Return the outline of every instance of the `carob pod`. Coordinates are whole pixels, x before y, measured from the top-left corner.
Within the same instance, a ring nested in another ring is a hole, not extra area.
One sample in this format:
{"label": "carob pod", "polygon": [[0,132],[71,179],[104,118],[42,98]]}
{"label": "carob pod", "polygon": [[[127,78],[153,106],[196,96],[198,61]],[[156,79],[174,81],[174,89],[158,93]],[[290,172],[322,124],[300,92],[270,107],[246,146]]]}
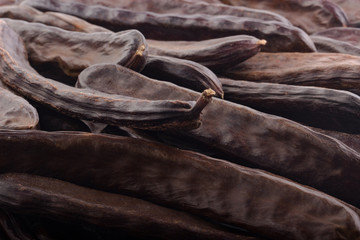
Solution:
{"label": "carob pod", "polygon": [[167,56],[190,60],[201,64],[214,71],[223,69],[246,60],[259,52],[262,47],[266,44],[266,40],[260,40],[254,37],[245,35],[237,35],[228,37],[199,41],[159,41],[146,39],[149,47],[149,54],[154,55]]}
{"label": "carob pod", "polygon": [[293,24],[311,34],[318,31],[332,27],[344,27],[349,25],[349,21],[346,14],[341,7],[331,1],[325,0],[274,0],[270,1],[268,0],[221,0],[221,2],[229,5],[250,7],[251,8],[267,10],[276,13],[285,17]]}
{"label": "carob pod", "polygon": [[147,54],[147,48],[144,36],[138,31],[132,30],[115,33],[98,32],[94,33],[87,33],[68,31],[56,27],[48,26],[43,24],[26,22],[21,20],[7,19],[3,19],[11,28],[21,36],[27,49],[29,60],[35,63],[56,63],[67,75],[76,77],[84,68],[97,63],[114,63],[137,70],[141,70],[144,66]]}
{"label": "carob pod", "polygon": [[202,110],[211,101],[211,97],[216,93],[210,89],[205,90],[196,103],[173,100],[167,101],[151,101],[123,96],[116,96],[102,93],[97,91],[85,89],[79,89],[65,85],[50,79],[45,78],[35,72],[29,65],[26,59],[26,53],[24,48],[18,35],[9,28],[4,21],[0,21],[0,46],[0,64],[1,70],[0,75],[4,83],[13,90],[19,93],[25,97],[69,116],[76,118],[117,125],[130,126],[138,128],[153,128],[157,129],[176,128],[195,128],[199,126],[200,122],[199,118]]}
{"label": "carob pod", "polygon": [[39,120],[39,116],[37,110],[27,101],[21,97],[16,95],[8,90],[4,89],[0,87],[0,128],[11,129],[34,129],[38,127]]}
{"label": "carob pod", "polygon": [[208,222],[200,218],[187,213],[167,208],[139,199],[123,195],[105,192],[84,187],[55,179],[26,174],[13,173],[0,175],[0,207],[23,214],[28,214],[45,217],[59,221],[74,223],[85,223],[114,230],[138,237],[146,237],[150,239],[217,239],[229,240],[232,239],[255,240],[259,238],[253,237],[249,237],[239,234],[232,233],[219,225]]}
{"label": "carob pod", "polygon": [[313,86],[337,89],[342,90],[346,90],[354,93],[360,95],[360,57],[346,54],[332,53],[313,53],[309,54],[301,53],[265,53],[261,52],[249,59],[235,66],[231,69],[226,69],[222,74],[229,78],[257,82],[279,83],[283,84],[307,86]]}
{"label": "carob pod", "polygon": [[313,41],[318,51],[318,52],[333,53],[340,53],[353,55],[358,56],[360,56],[360,48],[345,42],[326,37],[320,36],[310,36]]}
{"label": "carob pod", "polygon": [[114,31],[118,31],[135,28],[143,33],[146,38],[161,40],[187,40],[194,41],[210,39],[242,34],[255,36],[256,38],[268,40],[268,44],[263,47],[263,50],[272,52],[283,51],[314,52],[316,49],[310,38],[303,30],[280,22],[272,21],[265,21],[252,18],[245,18],[221,15],[216,16],[196,14],[192,15],[170,14],[158,14],[150,12],[139,12],[118,8],[114,8],[97,5],[88,5],[79,3],[67,2],[60,2],[53,0],[28,0],[23,3],[41,10],[61,12],[73,15],[95,24],[99,25]]}
{"label": "carob pod", "polygon": [[8,18],[28,21],[29,22],[36,22],[41,23],[52,26],[58,27],[69,31],[90,32],[108,32],[110,31],[102,27],[91,24],[77,17],[61,13],[53,12],[42,12],[35,9],[29,6],[23,5],[13,5],[9,6],[4,6],[0,7],[0,18]]}
{"label": "carob pod", "polygon": [[258,9],[248,8],[240,6],[231,6],[223,4],[217,4],[221,2],[209,2],[201,1],[181,0],[128,0],[116,1],[106,0],[75,0],[77,1],[70,1],[80,3],[91,5],[100,5],[109,7],[129,9],[135,11],[146,11],[158,13],[186,14],[187,15],[195,14],[218,15],[226,15],[230,16],[254,18],[269,21],[276,21],[291,25],[291,23],[284,17],[273,12]]}
{"label": "carob pod", "polygon": [[[201,64],[188,60],[173,57],[155,56],[149,55],[145,66],[141,73],[150,77],[157,77],[158,79],[167,80],[175,84],[201,92],[206,89],[210,88],[215,91],[218,96],[223,98],[224,92],[223,92],[221,83],[215,74],[210,70]],[[83,78],[91,79],[93,74],[95,73],[94,80],[98,80],[102,78],[101,72],[102,64],[99,64],[99,70],[95,67],[86,69],[80,74],[87,74]],[[109,67],[108,70],[119,71],[119,68]],[[111,74],[106,74],[103,81],[106,81],[106,78],[111,77]]]}
{"label": "carob pod", "polygon": [[[269,239],[360,239],[360,210],[319,191],[257,169],[248,168],[193,152],[181,150],[161,144],[124,137],[74,132],[45,132],[33,130],[0,130],[0,172],[23,172],[43,176],[48,176],[78,184],[117,193],[129,195],[172,208],[187,211],[232,226],[239,227]],[[81,211],[80,205],[74,206],[70,204],[65,206],[64,211],[69,209],[68,216],[77,216],[72,212],[78,210],[79,214],[85,214],[89,211]],[[97,222],[105,224],[116,224],[115,217],[110,221],[97,219]],[[44,201],[34,201],[34,205],[56,200],[50,196]],[[104,208],[109,212],[103,216],[111,216],[118,211]],[[54,184],[45,183],[39,180],[39,183],[50,189]],[[5,193],[11,181],[2,184]],[[82,216],[89,221],[96,221],[90,216]],[[22,196],[20,191],[11,196]],[[34,192],[30,192],[29,198],[33,198]],[[97,193],[93,195],[102,198],[101,194]],[[23,179],[24,185],[30,181]],[[78,189],[73,194],[82,193]],[[21,202],[9,200],[15,204]],[[128,201],[133,207],[134,201]],[[156,211],[150,213],[148,217],[156,213]],[[341,187],[348,189],[348,184]],[[39,191],[41,197],[45,192]],[[92,211],[92,215],[100,212]],[[351,169],[358,174],[357,169]],[[114,204],[118,201],[109,201]]]}
{"label": "carob pod", "polygon": [[[242,165],[246,165],[267,170],[321,190],[360,207],[360,195],[354,194],[360,187],[360,155],[343,144],[316,132],[312,131],[306,127],[292,121],[272,115],[262,113],[244,106],[215,98],[211,104],[202,113],[202,123],[199,128],[191,131],[169,131],[160,135],[172,136],[176,139],[191,146],[204,146],[206,151],[212,151],[222,158],[228,159]],[[133,97],[140,97],[153,100],[178,98],[186,100],[198,97],[199,93],[165,82],[154,80],[129,70],[117,65],[121,70],[111,74],[113,81],[101,84],[101,77],[99,83],[90,85],[88,80],[79,78],[80,82],[87,81],[87,87],[112,94],[120,94]],[[104,77],[107,73],[108,65],[104,64]],[[92,83],[97,82],[93,79]]]}
{"label": "carob pod", "polygon": [[253,108],[260,111],[284,117],[311,126],[320,128],[347,132],[352,133],[360,133],[360,96],[349,92],[317,87],[294,86],[290,85],[266,83],[256,83],[245,81],[219,78],[222,84],[225,95],[225,99],[234,102]]}
{"label": "carob pod", "polygon": [[356,47],[360,48],[360,30],[359,28],[355,28],[349,27],[347,28],[335,27],[333,28],[327,29],[313,34],[312,36],[319,36],[331,38],[337,40],[348,43]]}
{"label": "carob pod", "polygon": [[330,0],[341,7],[344,11],[348,17],[350,24],[350,26],[355,25],[358,23],[360,23],[360,9],[358,5],[360,3],[356,0]]}

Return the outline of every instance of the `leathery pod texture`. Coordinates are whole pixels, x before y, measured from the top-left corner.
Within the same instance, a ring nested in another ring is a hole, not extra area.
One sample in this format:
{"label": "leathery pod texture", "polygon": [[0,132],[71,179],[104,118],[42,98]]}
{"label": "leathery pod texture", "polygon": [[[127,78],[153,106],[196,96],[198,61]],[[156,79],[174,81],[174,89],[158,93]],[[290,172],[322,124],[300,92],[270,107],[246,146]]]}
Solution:
{"label": "leathery pod texture", "polygon": [[[360,207],[360,195],[354,194],[360,186],[360,177],[358,173],[360,168],[360,155],[342,143],[294,122],[286,119],[271,115],[265,114],[243,106],[215,98],[212,102],[202,113],[202,124],[198,129],[187,131],[174,131],[165,133],[192,145],[203,145],[222,156],[242,165],[246,164],[272,172],[318,189]],[[82,79],[80,75],[78,80],[83,87],[91,88],[112,94],[121,94],[132,97],[141,96],[147,99],[170,99],[177,98],[185,100],[199,96],[199,93],[168,83],[148,78],[120,66],[104,64],[104,74],[111,72],[105,69],[120,68],[117,72],[111,71],[112,80],[102,84],[101,79]]]}

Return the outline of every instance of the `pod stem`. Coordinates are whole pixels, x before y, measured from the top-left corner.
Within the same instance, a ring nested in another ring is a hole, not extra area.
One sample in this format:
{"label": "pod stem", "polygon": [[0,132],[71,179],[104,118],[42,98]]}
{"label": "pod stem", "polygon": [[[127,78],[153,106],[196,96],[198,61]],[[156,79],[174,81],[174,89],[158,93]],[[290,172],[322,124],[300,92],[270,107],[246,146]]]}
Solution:
{"label": "pod stem", "polygon": [[209,88],[209,89],[204,90],[194,106],[191,110],[191,114],[196,114],[196,115],[200,114],[203,109],[207,106],[207,104],[211,102],[212,98],[212,97],[216,95],[216,92],[213,90]]}
{"label": "pod stem", "polygon": [[260,40],[255,44],[259,45],[263,45],[263,46],[267,44],[267,41],[264,39]]}

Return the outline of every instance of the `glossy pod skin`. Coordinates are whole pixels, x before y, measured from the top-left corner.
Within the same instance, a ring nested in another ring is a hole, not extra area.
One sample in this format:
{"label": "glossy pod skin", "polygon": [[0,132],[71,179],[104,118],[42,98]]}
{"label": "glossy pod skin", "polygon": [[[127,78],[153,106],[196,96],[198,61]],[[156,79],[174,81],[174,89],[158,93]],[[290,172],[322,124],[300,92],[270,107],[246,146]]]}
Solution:
{"label": "glossy pod skin", "polygon": [[256,82],[280,83],[282,84],[323,87],[349,91],[354,93],[360,95],[360,57],[356,56],[351,56],[346,54],[330,53],[313,53],[309,54],[295,53],[266,53],[260,52],[260,53],[231,69],[227,69],[223,74],[228,78]]}
{"label": "glossy pod skin", "polygon": [[[215,91],[218,97],[223,97],[224,94],[221,83],[217,77],[214,73],[204,66],[195,62],[178,58],[170,57],[159,56],[155,56],[149,55],[145,66],[141,73],[147,76],[151,77],[155,77],[155,76],[159,79],[172,82],[172,83],[201,92],[206,89],[210,88]],[[86,69],[79,75],[80,79],[82,77],[80,75],[85,74],[91,69],[91,72],[96,71],[98,76],[94,79],[102,79],[101,72],[104,70],[101,70],[103,65],[101,64],[99,65],[101,66],[97,72],[95,67]],[[117,71],[119,70],[111,66],[110,69]],[[108,73],[105,77],[112,77]],[[87,79],[92,79],[87,76],[84,77]]]}
{"label": "glossy pod skin", "polygon": [[272,52],[283,51],[314,52],[316,49],[309,36],[300,29],[286,24],[274,21],[264,21],[252,18],[244,18],[220,15],[216,16],[196,14],[192,15],[168,14],[158,14],[150,12],[139,12],[96,5],[88,5],[79,3],[65,2],[60,2],[53,0],[28,0],[23,3],[41,10],[61,12],[73,15],[95,24],[99,25],[114,31],[118,31],[135,28],[143,33],[146,38],[160,40],[179,40],[194,41],[203,40],[235,35],[251,35],[260,39],[264,39],[269,43],[261,49]]}
{"label": "glossy pod skin", "polygon": [[349,92],[317,87],[311,87],[266,83],[256,83],[245,81],[219,78],[222,84],[225,95],[225,99],[237,103],[268,113],[284,117],[307,125],[325,129],[329,129],[352,133],[360,133],[360,96]]}
{"label": "glossy pod skin", "polygon": [[229,232],[217,225],[205,221],[197,217],[187,213],[163,207],[154,204],[143,200],[118,194],[109,193],[80,186],[55,179],[26,174],[13,173],[0,175],[0,207],[23,214],[28,214],[50,218],[58,221],[62,221],[70,223],[84,223],[111,229],[138,237],[146,237],[152,239],[222,239],[255,240],[259,238],[242,236]]}
{"label": "glossy pod skin", "polygon": [[198,41],[159,41],[146,39],[149,47],[149,54],[154,55],[174,57],[193,61],[203,65],[214,71],[223,69],[246,60],[251,57],[257,54],[266,43],[266,40],[260,40],[254,37],[245,35],[236,35],[238,36],[233,36],[208,40]]}
{"label": "glossy pod skin", "polygon": [[39,116],[37,111],[34,107],[29,104],[29,102],[7,90],[0,87],[0,128],[9,129],[34,129],[38,127],[39,120]]}
{"label": "glossy pod skin", "polygon": [[[73,132],[56,132],[0,130],[0,164],[2,172],[25,172],[38,175],[48,176],[78,184],[117,193],[124,193],[165,206],[186,211],[218,221],[245,229],[269,239],[360,239],[360,227],[359,210],[319,191],[295,183],[260,170],[244,167],[196,153],[177,149],[156,143],[129,138]],[[77,159],[74,163],[74,153]]]}
{"label": "glossy pod skin", "polygon": [[91,24],[79,18],[69,15],[61,13],[53,12],[42,12],[35,9],[29,6],[23,5],[12,5],[8,6],[4,6],[0,7],[0,18],[8,18],[22,20],[30,22],[35,22],[57,27],[70,31],[89,32],[108,32],[110,31],[102,27]]}
{"label": "glossy pod skin", "polygon": [[75,118],[101,122],[108,124],[130,126],[138,128],[146,128],[163,129],[176,127],[189,129],[198,127],[200,123],[199,117],[202,110],[211,100],[211,98],[215,93],[210,90],[205,90],[197,102],[187,102],[174,100],[166,101],[150,101],[142,99],[136,99],[123,96],[117,96],[106,94],[92,90],[74,88],[44,77],[35,72],[29,65],[26,59],[26,53],[24,48],[18,35],[9,28],[4,21],[0,21],[0,30],[2,43],[4,48],[0,48],[0,60],[1,76],[2,80],[9,88],[25,97],[57,111]]}
{"label": "glossy pod skin", "polygon": [[137,70],[141,70],[144,66],[147,54],[147,48],[144,36],[139,32],[135,30],[131,30],[123,32],[113,33],[100,32],[98,33],[85,33],[68,31],[55,27],[53,27],[38,23],[32,23],[19,20],[7,19],[3,20],[16,32],[21,36],[27,49],[29,60],[35,63],[56,63],[67,75],[76,77],[84,68],[97,63],[114,63],[128,67]]}
{"label": "glossy pod skin", "polygon": [[349,25],[349,21],[346,14],[341,7],[331,1],[325,0],[276,0],[272,1],[264,0],[221,0],[222,3],[237,6],[243,6],[258,9],[268,10],[269,11],[274,12],[287,18],[291,23],[307,32],[307,33],[311,34],[318,31],[332,27],[344,27]]}
{"label": "glossy pod skin", "polygon": [[70,1],[80,3],[91,5],[101,5],[109,7],[122,8],[137,11],[146,11],[158,13],[186,14],[188,15],[195,14],[218,15],[226,15],[230,16],[254,18],[267,21],[276,21],[291,25],[291,23],[284,17],[273,12],[257,9],[249,8],[238,6],[231,6],[223,4],[217,4],[221,1],[215,2],[196,1],[186,0],[174,0],[170,1],[166,0],[124,0],[120,1],[102,0],[75,0],[77,1]]}
{"label": "glossy pod skin", "polygon": [[360,56],[360,48],[348,43],[330,38],[321,36],[310,36],[313,41],[318,51],[318,52],[333,53],[340,53],[353,55],[358,56]]}
{"label": "glossy pod skin", "polygon": [[[198,129],[187,131],[176,131],[168,132],[158,135],[173,136],[175,140],[192,147],[197,146],[203,147],[207,151],[213,151],[216,155],[242,165],[246,165],[267,170],[321,190],[355,205],[360,207],[360,196],[352,193],[360,188],[360,155],[341,143],[334,140],[287,119],[262,113],[241,105],[214,98],[212,102],[202,113],[202,124]],[[200,94],[195,92],[172,84],[151,79],[117,65],[120,70],[115,73],[111,71],[112,81],[105,83],[95,79],[87,82],[87,87],[112,94],[121,94],[127,96],[144,98],[153,100],[178,98],[184,100],[192,99]],[[177,142],[168,141],[169,144],[176,144]],[[104,70],[110,65],[104,64]],[[107,69],[102,76],[108,73]]]}

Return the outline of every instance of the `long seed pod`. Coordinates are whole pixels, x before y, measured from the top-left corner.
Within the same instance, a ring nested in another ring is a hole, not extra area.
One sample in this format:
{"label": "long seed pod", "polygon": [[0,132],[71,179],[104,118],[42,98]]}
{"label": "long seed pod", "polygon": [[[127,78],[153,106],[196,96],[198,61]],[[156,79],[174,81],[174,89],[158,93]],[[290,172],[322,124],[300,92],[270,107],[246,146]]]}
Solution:
{"label": "long seed pod", "polygon": [[[189,212],[230,225],[242,228],[269,239],[312,239],[316,240],[331,239],[360,239],[360,227],[359,210],[321,192],[260,170],[247,168],[221,160],[211,158],[197,153],[181,150],[152,142],[123,137],[71,132],[56,132],[0,130],[0,172],[23,172],[44,176],[48,176],[78,184],[117,193],[124,193],[165,206]],[[64,211],[68,210],[67,215],[76,216],[73,211],[83,214],[89,213],[78,205],[69,204],[64,207]],[[92,215],[113,216],[117,211],[104,208],[107,214],[100,214],[98,210],[91,211]],[[55,200],[49,195],[43,202],[35,200],[34,204],[44,204]],[[22,198],[21,187],[14,184],[18,191],[10,196]],[[120,201],[112,201],[100,194],[93,194],[99,199],[108,200],[113,204]],[[53,185],[39,180],[38,183],[51,190]],[[9,181],[0,185],[6,194],[6,187],[10,185]],[[116,223],[116,221],[103,220],[104,224]],[[22,202],[9,199],[8,204]],[[73,191],[73,195],[81,193],[81,189]],[[61,199],[58,204],[64,203],[65,198]],[[31,191],[29,197],[33,196],[35,191]],[[40,196],[45,196],[44,192],[40,191]],[[128,201],[132,207],[133,201]],[[24,184],[29,181],[23,179]],[[148,216],[154,215],[151,211]],[[45,204],[44,210],[48,210]]]}
{"label": "long seed pod", "polygon": [[110,31],[102,27],[91,24],[79,18],[69,15],[61,13],[53,12],[42,12],[35,9],[29,6],[23,5],[12,5],[8,6],[4,6],[0,7],[0,18],[8,18],[22,20],[30,22],[35,22],[57,27],[70,31],[89,32],[108,32]]}
{"label": "long seed pod", "polygon": [[294,120],[310,126],[327,129],[347,132],[352,133],[360,133],[360,96],[346,91],[342,91],[331,89],[315,87],[296,86],[280,84],[264,83],[256,83],[245,81],[235,80],[220,78],[225,94],[225,99],[234,102],[256,109],[260,111],[280,116]]}
{"label": "long seed pod", "polygon": [[[192,146],[203,146],[206,151],[214,151],[217,155],[243,165],[247,165],[267,170],[321,190],[360,207],[360,195],[354,194],[360,187],[360,155],[340,142],[334,140],[316,132],[312,131],[308,128],[289,120],[282,118],[262,113],[241,105],[214,98],[212,103],[202,113],[202,123],[199,128],[191,131],[178,131],[166,132],[167,137],[172,135],[175,139]],[[88,87],[111,94],[121,94],[133,97],[141,97],[154,100],[179,98],[185,100],[199,96],[199,93],[165,82],[158,81],[148,78],[136,73],[132,75],[133,71],[125,69],[112,74],[113,81],[105,83],[94,79]],[[105,76],[107,71],[103,71]]]}
{"label": "long seed pod", "polygon": [[306,52],[314,52],[316,49],[310,38],[305,32],[300,29],[280,22],[259,20],[254,18],[245,18],[221,15],[216,16],[196,14],[192,15],[170,14],[158,14],[150,12],[139,12],[118,8],[114,8],[96,5],[88,5],[79,3],[67,2],[60,2],[53,0],[27,0],[22,3],[41,10],[61,12],[73,15],[95,24],[99,25],[114,31],[119,31],[129,29],[137,29],[147,38],[159,40],[187,40],[194,41],[210,39],[242,34],[255,36],[256,38],[268,40],[268,44],[263,47],[264,51],[276,52],[278,51],[287,52],[291,51]]}
{"label": "long seed pod", "polygon": [[25,174],[5,174],[0,176],[0,207],[24,214],[28,214],[50,218],[55,220],[76,223],[84,223],[111,229],[138,237],[147,237],[153,239],[213,239],[256,240],[257,238],[243,236],[228,232],[223,228],[186,213],[163,207],[138,199],[118,194],[109,193],[79,186],[66,182],[55,179]]}
{"label": "long seed pod", "polygon": [[342,27],[350,25],[346,14],[341,7],[331,1],[325,0],[276,0],[272,1],[264,0],[220,0],[224,3],[236,6],[243,6],[271,11],[279,14],[289,19],[292,24],[301,28],[310,34],[331,27]]}
{"label": "long seed pod", "polygon": [[166,56],[190,60],[201,64],[215,71],[219,71],[244,61],[258,53],[262,47],[266,44],[266,40],[260,40],[254,37],[245,35],[236,35],[238,36],[233,36],[201,41],[167,41],[147,40],[149,47],[149,54],[155,55]]}
{"label": "long seed pod", "polygon": [[9,26],[11,28],[21,36],[27,49],[29,60],[35,63],[56,63],[67,75],[76,77],[84,68],[97,63],[114,63],[128,67],[137,70],[141,70],[144,66],[147,54],[147,46],[144,36],[139,32],[135,30],[131,30],[123,32],[113,33],[100,32],[96,33],[85,33],[68,31],[55,27],[47,26],[43,24],[26,22],[21,20],[4,19]]}
{"label": "long seed pod", "polygon": [[340,53],[353,55],[358,56],[360,56],[360,48],[348,43],[330,38],[321,36],[310,36],[313,41],[318,51],[318,52],[333,53]]}
{"label": "long seed pod", "polygon": [[37,128],[39,122],[39,118],[37,110],[29,104],[29,102],[7,90],[0,87],[0,128],[11,129],[32,129]]}
{"label": "long seed pod", "polygon": [[323,87],[349,91],[354,93],[360,95],[360,57],[356,56],[351,56],[346,54],[330,53],[313,53],[309,54],[297,53],[264,53],[260,53],[251,58],[246,61],[235,66],[231,69],[227,69],[223,74],[228,78],[256,82],[280,83],[282,84]]}
{"label": "long seed pod", "polygon": [[[210,70],[204,66],[198,63],[188,60],[184,60],[179,58],[159,56],[155,56],[149,55],[145,66],[141,73],[145,75],[150,77],[169,81],[180,86],[192,89],[201,92],[205,89],[212,88],[210,89],[214,90],[219,97],[223,97],[224,93],[223,92],[221,83],[215,74]],[[79,79],[81,77],[80,75],[91,73],[95,71],[97,76],[96,80],[100,78],[99,72],[102,72],[103,64],[99,64],[102,66],[97,71],[95,67],[86,69],[79,75]],[[112,68],[115,71],[119,71],[118,69],[114,69],[114,65],[108,65],[110,72]],[[107,74],[105,78],[112,76]],[[84,78],[90,79],[89,75]]]}
{"label": "long seed pod", "polygon": [[29,65],[26,60],[26,53],[24,48],[18,35],[9,28],[4,21],[0,21],[1,44],[0,51],[0,64],[2,81],[9,87],[27,98],[58,111],[68,115],[72,117],[111,124],[129,126],[140,128],[155,128],[162,129],[175,127],[178,128],[194,128],[198,127],[200,123],[199,119],[200,113],[205,106],[211,101],[211,97],[215,94],[212,90],[206,90],[196,103],[192,102],[174,101],[151,101],[140,99],[136,99],[123,96],[117,96],[106,94],[92,90],[74,88],[41,76],[34,71]]}

